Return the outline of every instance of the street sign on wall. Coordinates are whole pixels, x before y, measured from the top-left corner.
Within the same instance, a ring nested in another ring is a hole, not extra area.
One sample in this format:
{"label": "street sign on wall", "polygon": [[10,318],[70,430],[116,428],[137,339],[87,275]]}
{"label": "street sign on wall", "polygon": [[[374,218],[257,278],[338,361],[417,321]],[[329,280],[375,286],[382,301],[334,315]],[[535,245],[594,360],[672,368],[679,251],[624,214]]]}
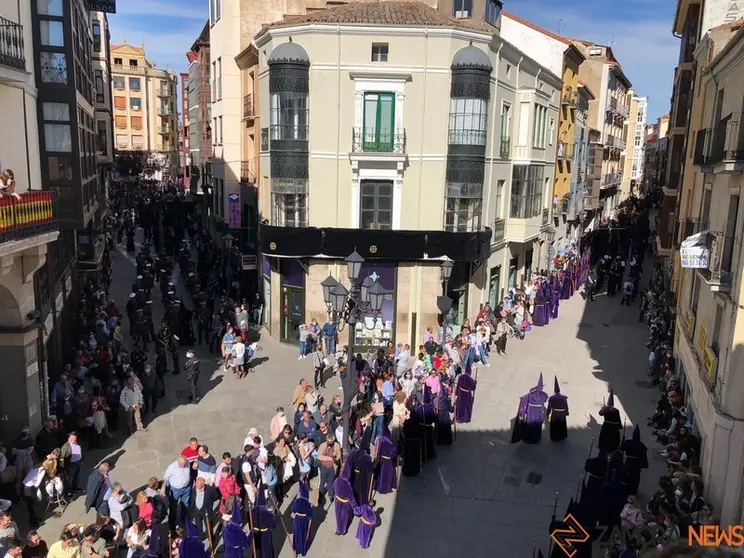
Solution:
{"label": "street sign on wall", "polygon": [[116,0],[87,0],[89,10],[92,11],[103,12],[112,14],[116,14]]}
{"label": "street sign on wall", "polygon": [[242,270],[257,270],[257,255],[247,255],[243,254],[242,257]]}

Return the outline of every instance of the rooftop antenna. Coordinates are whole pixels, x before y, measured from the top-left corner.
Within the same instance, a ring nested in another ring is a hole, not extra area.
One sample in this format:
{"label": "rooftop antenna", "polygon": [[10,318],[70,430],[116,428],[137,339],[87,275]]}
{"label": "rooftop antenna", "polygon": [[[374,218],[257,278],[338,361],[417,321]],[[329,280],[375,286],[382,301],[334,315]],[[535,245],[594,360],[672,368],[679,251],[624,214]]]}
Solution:
{"label": "rooftop antenna", "polygon": [[126,44],[127,44],[126,33],[125,31],[123,34],[123,43]]}
{"label": "rooftop antenna", "polygon": [[615,36],[613,36],[610,44],[610,48],[614,48]]}
{"label": "rooftop antenna", "polygon": [[562,18],[559,18],[558,23],[558,34],[561,35],[563,20]]}

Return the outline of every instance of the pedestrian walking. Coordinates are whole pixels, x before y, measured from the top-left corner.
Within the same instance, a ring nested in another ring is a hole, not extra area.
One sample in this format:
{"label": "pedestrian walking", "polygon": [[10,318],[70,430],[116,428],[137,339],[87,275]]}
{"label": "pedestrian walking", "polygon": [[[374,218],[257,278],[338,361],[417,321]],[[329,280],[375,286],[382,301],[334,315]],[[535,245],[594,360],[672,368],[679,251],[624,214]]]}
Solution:
{"label": "pedestrian walking", "polygon": [[125,386],[122,390],[120,396],[120,404],[124,412],[125,423],[130,433],[145,430],[141,417],[141,410],[144,403],[144,398],[140,387],[135,380],[134,376],[130,376],[127,380]]}
{"label": "pedestrian walking", "polygon": [[198,388],[198,381],[200,373],[200,362],[193,351],[189,350],[186,354],[187,359],[184,367],[189,388],[189,402],[194,403],[198,403],[199,399]]}

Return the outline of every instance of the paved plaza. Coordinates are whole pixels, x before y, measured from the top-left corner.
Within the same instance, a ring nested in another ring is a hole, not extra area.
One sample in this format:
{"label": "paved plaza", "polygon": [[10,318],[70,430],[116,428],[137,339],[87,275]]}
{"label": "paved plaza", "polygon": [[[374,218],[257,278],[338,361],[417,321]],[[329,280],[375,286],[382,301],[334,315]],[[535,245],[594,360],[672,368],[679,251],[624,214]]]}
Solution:
{"label": "paved plaza", "polygon": [[[362,551],[354,538],[356,521],[346,537],[335,537],[333,511],[316,508],[313,520],[314,541],[309,555],[330,558],[363,554],[374,558],[416,555],[453,558],[472,558],[484,556],[529,557],[536,542],[547,556],[549,537],[547,530],[557,492],[559,515],[564,511],[570,497],[576,494],[584,460],[601,421],[597,413],[608,393],[608,384],[615,388],[616,404],[628,421],[627,436],[638,421],[650,450],[651,470],[645,472],[641,489],[643,502],[652,492],[663,466],[645,426],[659,393],[645,384],[647,363],[646,328],[637,322],[638,307],[620,307],[619,298],[600,297],[588,304],[578,295],[561,303],[559,319],[529,333],[524,341],[509,340],[506,356],[491,358],[491,366],[479,368],[473,423],[458,426],[454,445],[438,448],[438,458],[426,464],[421,476],[401,479],[399,492],[375,498],[380,521],[370,549]],[[301,377],[312,377],[312,359],[297,361],[297,348],[283,345],[265,333],[261,342],[255,373],[240,381],[222,373],[204,345],[195,349],[202,360],[201,388],[204,398],[196,405],[188,405],[185,375],[167,377],[167,397],[159,402],[158,415],[147,426],[149,430],[118,441],[106,451],[86,456],[87,472],[103,457],[115,464],[110,476],[134,494],[153,476],[159,477],[194,435],[219,459],[224,450],[239,455],[246,433],[253,426],[267,439],[269,422],[279,404],[288,409],[292,392]],[[553,375],[557,374],[570,405],[569,440],[551,444],[545,430],[541,445],[510,445],[511,428],[519,397],[533,386],[542,371],[548,391],[552,393]],[[66,522],[93,522],[95,513],[84,514],[84,497],[77,498],[60,517],[49,517],[39,532],[49,541],[55,541]],[[111,294],[122,309],[135,274],[132,257],[114,251],[114,277]],[[278,557],[292,557],[291,547],[281,526],[274,533]],[[339,380],[332,377],[323,393],[328,401],[339,389]],[[157,321],[163,313],[158,288],[152,290]],[[285,501],[283,518],[291,533],[291,497]],[[180,280],[177,286],[183,297],[188,297]]]}

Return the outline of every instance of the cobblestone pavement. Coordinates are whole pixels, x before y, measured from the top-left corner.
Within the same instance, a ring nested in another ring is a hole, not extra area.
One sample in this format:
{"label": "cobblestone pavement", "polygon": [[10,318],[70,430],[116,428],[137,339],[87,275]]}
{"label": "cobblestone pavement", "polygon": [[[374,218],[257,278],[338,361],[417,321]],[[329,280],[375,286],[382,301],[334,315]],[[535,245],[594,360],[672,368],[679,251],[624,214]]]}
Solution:
{"label": "cobblestone pavement", "polygon": [[[549,537],[547,530],[555,499],[559,495],[558,514],[562,513],[571,495],[576,493],[583,462],[594,437],[598,435],[597,413],[611,385],[615,390],[617,404],[628,419],[628,436],[634,423],[644,425],[659,393],[644,386],[646,363],[646,329],[637,322],[637,307],[621,307],[618,300],[601,296],[588,305],[579,294],[561,304],[560,317],[545,328],[535,328],[524,341],[510,340],[505,357],[492,356],[491,365],[477,370],[478,387],[472,424],[458,426],[455,445],[439,449],[438,459],[426,464],[422,476],[401,479],[399,493],[376,497],[380,521],[371,546],[363,555],[374,557],[398,557],[411,553],[450,558],[490,556],[529,557],[536,542],[547,556]],[[288,407],[292,392],[300,377],[313,375],[310,360],[297,361],[297,348],[285,346],[264,333],[255,372],[242,381],[223,375],[205,345],[195,348],[202,361],[201,402],[189,406],[184,375],[167,377],[167,397],[161,401],[157,417],[147,417],[148,430],[119,441],[107,451],[85,457],[88,470],[104,457],[116,464],[110,476],[134,493],[152,476],[160,476],[193,435],[208,446],[215,457],[226,451],[238,454],[247,431],[254,426],[264,436],[277,405]],[[545,434],[542,444],[534,446],[508,444],[518,397],[534,385],[540,372],[544,373],[547,390],[552,388],[553,374],[557,374],[570,405],[569,440],[554,445]],[[356,522],[346,537],[335,537],[333,512],[316,508],[313,524],[314,540],[309,556],[337,557],[363,554],[354,537]],[[49,517],[39,532],[51,543],[66,523],[92,521],[95,517],[84,513],[84,498],[78,497],[60,517]],[[135,274],[132,258],[120,252],[113,253],[115,274],[111,293],[122,308]],[[652,450],[652,469],[645,473],[641,491],[649,496],[663,466],[663,460]],[[276,556],[293,556],[282,528],[275,531]],[[331,378],[325,391],[326,398],[339,391],[339,379]],[[157,321],[163,309],[157,287],[153,291]],[[286,502],[283,517],[291,533],[290,498]],[[176,284],[183,297],[187,295],[180,279]],[[651,433],[643,427],[645,439]]]}

